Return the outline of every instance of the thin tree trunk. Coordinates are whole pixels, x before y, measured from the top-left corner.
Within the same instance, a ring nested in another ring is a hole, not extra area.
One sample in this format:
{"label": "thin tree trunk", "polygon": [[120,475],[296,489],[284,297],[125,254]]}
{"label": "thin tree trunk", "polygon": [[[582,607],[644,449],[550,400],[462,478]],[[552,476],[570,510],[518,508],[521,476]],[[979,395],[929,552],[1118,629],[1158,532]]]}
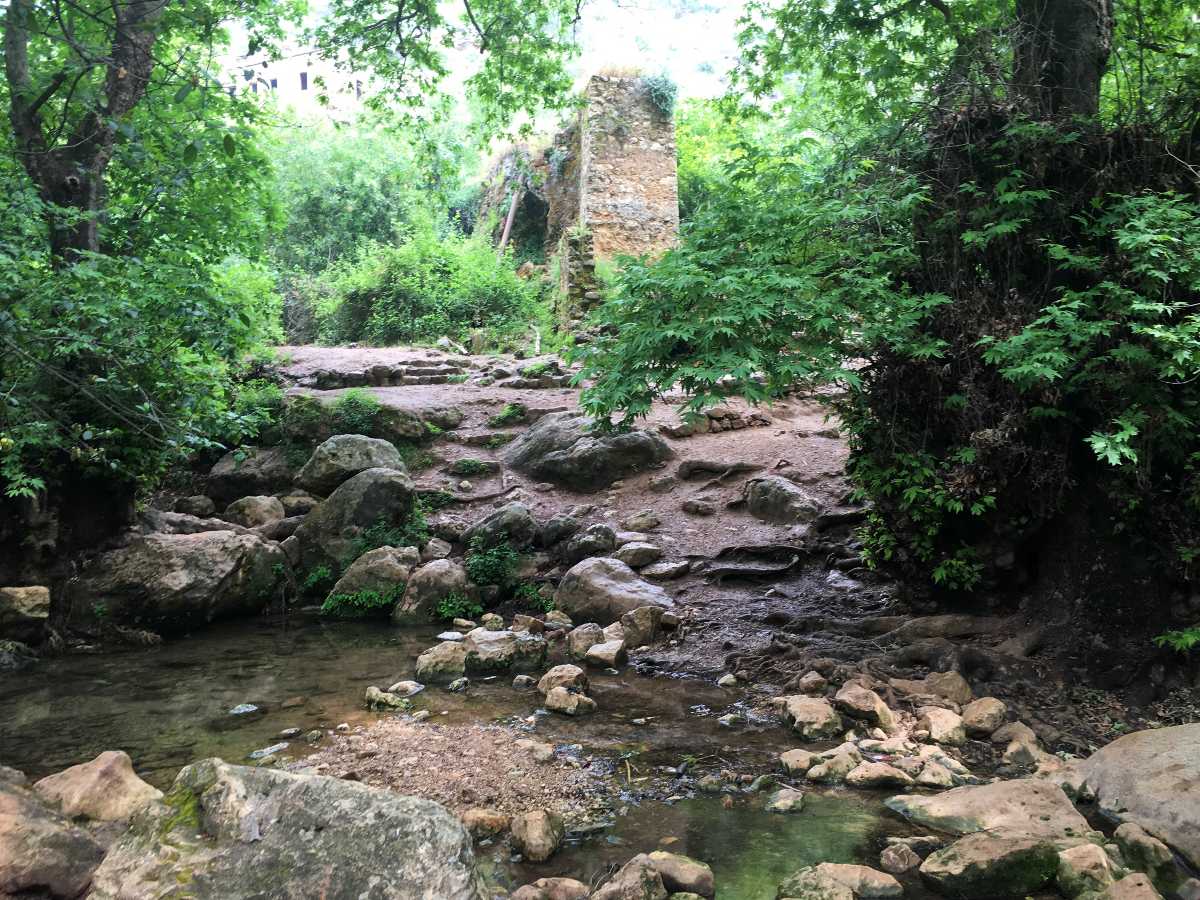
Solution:
{"label": "thin tree trunk", "polygon": [[1111,53],[1114,23],[1112,0],[1016,0],[1017,31],[1014,64],[1014,82],[1017,93],[1030,104],[1035,114],[1045,117],[1079,115],[1091,118],[1098,113],[1101,82]]}
{"label": "thin tree trunk", "polygon": [[519,202],[522,192],[519,187],[514,193],[506,219],[500,241],[497,248],[497,255],[502,254],[506,246],[510,236]]}

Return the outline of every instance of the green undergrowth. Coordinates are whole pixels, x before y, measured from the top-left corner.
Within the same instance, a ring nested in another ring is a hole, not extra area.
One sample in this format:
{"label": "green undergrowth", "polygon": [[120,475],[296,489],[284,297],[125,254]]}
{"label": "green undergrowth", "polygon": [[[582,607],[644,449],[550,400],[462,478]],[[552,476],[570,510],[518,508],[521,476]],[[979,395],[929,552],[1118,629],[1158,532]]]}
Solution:
{"label": "green undergrowth", "polygon": [[503,427],[524,421],[528,413],[527,407],[523,403],[511,402],[506,404],[497,414],[488,419],[488,424],[492,427]]}
{"label": "green undergrowth", "polygon": [[436,611],[439,618],[446,621],[450,621],[456,618],[474,619],[483,614],[483,607],[476,601],[471,600],[458,593],[451,593],[440,600],[437,605]]}
{"label": "green undergrowth", "polygon": [[386,616],[401,597],[405,587],[404,583],[398,583],[387,591],[363,590],[352,593],[339,593],[329,595],[322,605],[321,614],[338,618],[370,618]]}

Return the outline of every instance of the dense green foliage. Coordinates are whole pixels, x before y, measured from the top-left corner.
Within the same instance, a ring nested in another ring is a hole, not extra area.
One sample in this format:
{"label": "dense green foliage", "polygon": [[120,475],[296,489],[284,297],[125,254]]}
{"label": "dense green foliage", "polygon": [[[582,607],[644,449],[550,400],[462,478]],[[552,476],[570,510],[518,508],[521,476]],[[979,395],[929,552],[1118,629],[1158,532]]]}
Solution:
{"label": "dense green foliage", "polygon": [[[627,261],[599,318],[604,334],[579,354],[597,385],[585,393],[585,406],[604,419],[619,411],[626,425],[669,389],[683,388],[694,410],[734,391],[761,402],[800,385],[837,384],[831,402],[851,440],[850,473],[874,508],[862,538],[868,560],[894,562],[959,590],[1002,578],[1014,557],[1067,573],[1069,557],[1051,558],[1044,536],[1055,532],[1057,553],[1087,547],[1083,560],[1112,540],[1153,564],[1121,573],[1186,576],[1197,553],[1200,493],[1196,483],[1200,273],[1200,216],[1195,179],[1183,161],[1195,156],[1195,56],[1173,51],[1195,40],[1195,13],[1161,5],[1134,12],[1118,3],[1112,65],[1105,71],[1103,40],[1090,50],[1063,51],[1063,33],[1089,41],[1104,28],[1087,19],[1096,7],[1062,0],[1055,38],[1014,9],[979,3],[898,6],[889,12],[863,3],[756,5],[742,35],[744,54],[723,124],[713,107],[684,107],[679,128],[683,245],[657,261]],[[784,130],[737,100],[774,94],[805,112],[783,114]],[[788,95],[795,74],[808,79],[803,95]]]}
{"label": "dense green foliage", "polygon": [[364,590],[349,594],[345,593],[330,594],[321,605],[321,614],[337,618],[363,618],[386,617],[403,594],[404,584],[399,584],[386,591]]}
{"label": "dense green foliage", "polygon": [[476,601],[470,599],[458,593],[450,593],[438,601],[436,611],[439,618],[445,621],[450,621],[457,618],[463,618],[473,620],[484,612],[483,607]]}
{"label": "dense green foliage", "polygon": [[480,536],[472,541],[465,559],[465,568],[469,578],[475,585],[508,588],[512,586],[515,574],[520,562],[520,555],[506,541],[490,546],[486,545]]}
{"label": "dense green foliage", "polygon": [[496,253],[483,229],[471,236],[463,236],[453,229],[439,229],[427,220],[418,224],[396,245],[369,243],[361,246],[352,258],[334,266],[328,273],[329,295],[317,308],[318,330],[322,339],[331,342],[363,341],[375,344],[431,342],[443,336],[462,339],[477,329],[496,336],[524,330],[540,316],[536,285],[516,277],[511,260]]}

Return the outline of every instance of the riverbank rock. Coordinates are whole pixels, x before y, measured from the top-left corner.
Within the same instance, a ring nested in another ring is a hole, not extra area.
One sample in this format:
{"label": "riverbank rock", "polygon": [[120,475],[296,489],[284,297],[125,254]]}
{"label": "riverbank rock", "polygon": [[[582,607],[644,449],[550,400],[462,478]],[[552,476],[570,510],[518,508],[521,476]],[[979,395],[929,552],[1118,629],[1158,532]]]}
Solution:
{"label": "riverbank rock", "polygon": [[743,493],[748,513],[765,522],[789,525],[810,522],[818,516],[822,505],[803,488],[790,480],[780,476],[769,476],[747,480]]}
{"label": "riverbank rock", "polygon": [[353,557],[357,541],[365,530],[377,525],[402,526],[411,519],[415,497],[413,483],[403,470],[385,468],[372,468],[359,473],[345,481],[323,502],[308,514],[294,534],[300,544],[303,570],[308,571],[319,564],[339,568]]}
{"label": "riverbank rock", "polygon": [[462,676],[466,669],[467,651],[463,642],[446,641],[424,651],[417,658],[415,671],[416,677],[422,681],[437,683],[449,683]]}
{"label": "riverbank rock", "polygon": [[562,685],[550,689],[545,695],[544,704],[547,710],[570,716],[579,716],[593,713],[597,707],[596,702],[591,698],[581,693],[571,691]]}
{"label": "riverbank rock", "polygon": [[1002,701],[993,697],[985,697],[972,701],[961,709],[962,723],[967,735],[979,738],[988,736],[1002,726],[1007,718],[1007,707]]}
{"label": "riverbank rock", "polygon": [[421,555],[415,547],[398,547],[385,546],[368,551],[352,563],[330,591],[330,596],[341,594],[354,594],[369,591],[385,596],[406,586],[414,569],[421,565]]}
{"label": "riverbank rock", "polygon": [[1027,837],[1053,842],[1061,849],[1085,842],[1091,831],[1086,821],[1058,786],[1039,780],[1027,778],[956,788],[934,796],[900,795],[885,800],[885,805],[914,823],[957,835],[984,831],[1002,837]]}
{"label": "riverbank rock", "polygon": [[50,593],[48,588],[43,586],[25,586],[21,587],[0,587],[0,637],[30,643],[38,643],[43,639],[50,614]]}
{"label": "riverbank rock", "polygon": [[595,623],[586,623],[572,629],[567,635],[566,640],[567,653],[573,658],[579,660],[584,659],[589,648],[596,644],[603,643],[606,639],[603,628]]}
{"label": "riverbank rock", "polygon": [[673,456],[672,450],[662,438],[641,429],[611,433],[592,430],[592,420],[584,414],[569,411],[545,415],[507,447],[503,455],[505,462],[515,469],[540,481],[551,482],[576,491],[593,491],[601,489],[626,476],[644,470]]}
{"label": "riverbank rock", "polygon": [[627,862],[614,876],[591,895],[592,900],[667,900],[668,894],[662,878],[649,855],[639,854]]}
{"label": "riverbank rock", "polygon": [[840,688],[834,698],[835,706],[853,718],[860,719],[890,732],[896,728],[895,717],[885,702],[875,692],[855,683],[847,683]]}
{"label": "riverbank rock", "polygon": [[815,868],[816,872],[844,885],[852,891],[857,898],[892,898],[901,897],[904,892],[900,883],[892,876],[864,865],[825,863],[820,863]]}
{"label": "riverbank rock", "polygon": [[458,595],[464,598],[474,598],[478,593],[470,582],[464,567],[448,559],[438,559],[425,564],[413,571],[407,583],[401,599],[393,609],[392,620],[394,624],[429,624],[437,620],[437,604],[450,595]]}
{"label": "riverbank rock", "polygon": [[920,867],[921,876],[939,892],[963,900],[991,900],[995,898],[1022,897],[1039,889],[1055,876],[1058,866],[1058,853],[1053,843],[1026,837],[1002,837],[991,834],[977,833],[960,839],[950,846],[931,854]]}
{"label": "riverbank rock", "polygon": [[656,606],[665,610],[673,607],[673,602],[663,589],[641,579],[624,563],[612,558],[598,557],[580,561],[565,574],[554,596],[555,606],[574,621],[591,622],[607,625],[618,620],[625,614],[641,607]]}
{"label": "riverbank rock", "polygon": [[777,702],[787,723],[806,740],[819,740],[834,737],[842,732],[842,719],[829,702],[821,698],[797,695],[780,698]]}
{"label": "riverbank rock", "polygon": [[710,898],[715,895],[715,881],[711,867],[700,861],[684,855],[656,850],[648,854],[649,860],[661,877],[665,888],[672,893],[690,893]]}
{"label": "riverbank rock", "polygon": [[966,733],[962,718],[957,714],[941,707],[927,706],[918,709],[917,713],[919,717],[918,728],[927,732],[931,741],[951,746],[960,746],[966,742]]}
{"label": "riverbank rock", "polygon": [[825,872],[819,871],[817,867],[810,866],[801,869],[791,875],[779,885],[776,896],[780,900],[854,900],[854,894],[851,889]]}
{"label": "riverbank rock", "polygon": [[598,522],[573,534],[561,548],[558,554],[565,565],[572,566],[585,559],[596,557],[610,557],[617,546],[616,532],[609,526]]}
{"label": "riverbank rock", "polygon": [[1056,880],[1057,887],[1067,898],[1075,898],[1090,892],[1103,892],[1115,882],[1113,863],[1103,848],[1091,843],[1086,843],[1060,852]]}
{"label": "riverbank rock", "polygon": [[520,888],[511,895],[511,900],[586,900],[591,892],[589,886],[574,879],[558,877],[541,878],[530,884]]}
{"label": "riverbank rock", "polygon": [[174,634],[223,618],[256,614],[280,594],[289,562],[280,547],[249,534],[226,531],[207,531],[193,534],[152,534],[132,539],[128,545],[99,555],[86,566],[71,586],[72,609],[79,615],[103,615],[106,621]]}
{"label": "riverbank rock", "polygon": [[5,639],[0,639],[0,672],[19,671],[33,665],[38,659],[37,653],[33,649],[21,642]]}
{"label": "riverbank rock", "polygon": [[526,550],[531,546],[538,531],[537,524],[528,507],[524,503],[515,502],[504,505],[467,530],[462,537],[462,542],[470,547],[477,542],[485,549],[508,543],[515,550]]}
{"label": "riverbank rock", "polygon": [[162,792],[141,779],[134,773],[130,757],[122,751],[105,751],[92,760],[46,777],[35,783],[33,791],[65,815],[73,819],[81,817],[97,821],[127,821],[149,803],[162,797]]}
{"label": "riverbank rock", "polygon": [[586,693],[589,684],[586,673],[580,667],[570,664],[562,664],[553,667],[544,674],[537,684],[538,691],[544,695],[554,688],[560,686],[575,692]]}
{"label": "riverbank rock", "polygon": [[184,883],[189,894],[200,898],[247,897],[307,898],[329,890],[330,895],[415,900],[434,897],[450,900],[478,900],[482,892],[468,833],[457,818],[437,803],[336,778],[230,765],[213,758],[185,767],[164,799],[138,816],[130,830],[117,842],[95,874],[92,897],[96,900],[171,896]]}
{"label": "riverbank rock", "polygon": [[515,846],[526,859],[532,862],[543,862],[549,859],[561,846],[565,833],[564,823],[560,816],[548,810],[537,809],[513,817],[510,828]]}
{"label": "riverbank rock", "polygon": [[208,478],[208,496],[222,506],[242,497],[254,495],[271,495],[287,490],[291,485],[296,472],[288,462],[286,452],[280,447],[253,448],[244,447],[226,454],[211,468]]}
{"label": "riverbank rock", "polygon": [[463,643],[466,653],[466,668],[468,673],[491,673],[504,670],[531,671],[540,668],[544,662],[547,651],[546,641],[541,636],[527,632],[516,633],[509,630],[490,630],[486,628],[477,628],[467,634]]}
{"label": "riverbank rock", "polygon": [[330,437],[318,446],[296,476],[296,483],[307,490],[323,496],[329,494],[350,477],[371,468],[380,468],[407,471],[397,448],[388,441],[357,434],[342,434]]}
{"label": "riverbank rock", "polygon": [[1080,771],[1086,790],[1095,796],[1101,809],[1123,821],[1134,822],[1175,849],[1194,867],[1200,868],[1200,727],[1200,723],[1135,732],[1124,736],[1102,748],[1081,764]]}
{"label": "riverbank rock", "polygon": [[30,790],[23,775],[15,770],[0,766],[0,896],[14,895],[28,891],[34,896],[48,896],[56,898],[74,898],[83,894],[104,856],[104,849],[87,831],[74,825],[66,816],[54,810],[43,800]]}

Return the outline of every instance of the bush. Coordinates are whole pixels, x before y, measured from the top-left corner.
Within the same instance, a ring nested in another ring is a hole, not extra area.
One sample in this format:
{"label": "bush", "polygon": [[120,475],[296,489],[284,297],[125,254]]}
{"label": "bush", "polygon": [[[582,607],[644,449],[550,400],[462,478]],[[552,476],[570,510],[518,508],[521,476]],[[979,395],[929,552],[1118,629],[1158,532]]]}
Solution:
{"label": "bush", "polygon": [[421,547],[430,540],[430,533],[424,504],[419,499],[414,505],[408,520],[399,526],[389,525],[386,521],[380,520],[363,531],[356,540],[346,561],[347,565],[369,551],[383,547]]}
{"label": "bush", "polygon": [[502,543],[489,548],[484,545],[482,537],[476,537],[471,543],[465,562],[465,567],[470,580],[477,585],[507,587],[512,583],[513,577],[520,562],[520,556],[508,543]]}
{"label": "bush", "polygon": [[340,396],[331,407],[331,422],[335,432],[341,434],[350,434],[371,435],[376,425],[381,407],[380,401],[369,391],[361,388],[352,388]]}
{"label": "bush", "polygon": [[321,608],[321,614],[339,618],[361,618],[386,616],[403,594],[404,584],[399,584],[387,591],[364,590],[349,594],[344,593],[332,594],[326,599]]}
{"label": "bush", "polygon": [[438,602],[436,611],[439,618],[443,620],[448,621],[458,618],[463,618],[473,620],[483,613],[483,608],[478,602],[470,600],[460,594],[452,593],[443,598]]}
{"label": "bush", "polygon": [[648,92],[651,102],[662,116],[669,119],[674,111],[678,89],[676,84],[665,71],[659,74],[644,76],[643,80]]}
{"label": "bush", "polygon": [[485,329],[499,335],[517,333],[545,316],[538,306],[538,285],[516,278],[511,259],[497,255],[483,230],[469,238],[452,231],[441,236],[431,224],[422,223],[397,247],[366,243],[351,261],[334,267],[330,272],[331,298],[317,311],[321,339],[336,343],[363,341],[380,345],[432,341],[444,335],[464,340],[470,331]]}
{"label": "bush", "polygon": [[545,613],[552,611],[555,607],[553,597],[543,597],[536,585],[526,582],[517,586],[513,593],[513,600],[519,607],[534,611],[539,611]]}

